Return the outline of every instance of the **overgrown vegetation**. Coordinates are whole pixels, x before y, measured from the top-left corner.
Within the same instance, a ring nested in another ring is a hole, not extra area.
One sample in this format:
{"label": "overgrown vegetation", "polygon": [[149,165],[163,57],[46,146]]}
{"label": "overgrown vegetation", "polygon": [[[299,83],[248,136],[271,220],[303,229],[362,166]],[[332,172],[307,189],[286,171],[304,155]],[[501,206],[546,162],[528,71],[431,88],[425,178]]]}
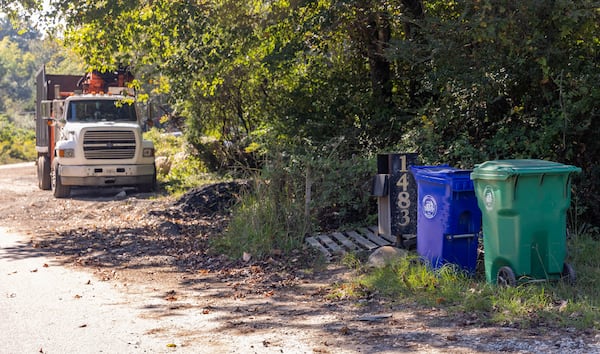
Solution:
{"label": "overgrown vegetation", "polygon": [[433,270],[420,262],[416,256],[404,258],[386,267],[369,271],[355,256],[346,256],[345,263],[353,266],[361,275],[355,280],[349,283],[339,284],[331,291],[329,296],[334,299],[345,298],[359,299],[376,293],[391,302],[400,303],[417,303],[422,306],[443,308],[453,315],[464,315],[470,320],[485,324],[498,324],[520,328],[549,327],[595,328],[600,329],[600,299],[596,296],[600,280],[600,262],[593,255],[600,252],[600,244],[588,235],[582,235],[570,240],[571,259],[577,272],[578,280],[575,287],[561,282],[535,283],[524,284],[517,287],[498,287],[487,284],[481,270],[475,277],[471,277],[449,265]]}
{"label": "overgrown vegetation", "polygon": [[225,238],[216,242],[221,249],[237,257],[244,252],[250,252],[256,255],[267,255],[274,249],[286,252],[301,247],[305,235],[320,231],[326,231],[361,224],[374,214],[370,196],[370,182],[374,166],[373,158],[356,157],[347,159],[340,159],[340,142],[336,141],[319,147],[310,146],[308,143],[294,154],[287,153],[289,149],[279,149],[280,153],[273,158],[263,162],[264,166],[260,174],[252,178],[256,184],[253,193],[245,196],[238,208],[234,209],[233,218]]}
{"label": "overgrown vegetation", "polygon": [[58,41],[47,38],[43,39],[41,33],[29,26],[20,30],[14,29],[9,20],[0,13],[0,164],[28,161],[34,161],[37,155],[35,148],[34,121],[35,106],[34,101],[34,76],[44,63],[55,73],[61,73],[73,69],[80,73],[83,62],[68,49],[62,46]]}
{"label": "overgrown vegetation", "polygon": [[35,149],[35,135],[33,131],[28,129],[18,128],[9,120],[7,116],[0,114],[0,164],[4,164],[35,160],[37,153]]}
{"label": "overgrown vegetation", "polygon": [[46,65],[53,74],[66,73],[70,74],[77,73],[83,73],[83,62],[70,49],[66,48],[56,39],[48,38],[42,38],[42,33],[31,27],[31,23],[19,30],[14,28],[8,20],[3,16],[0,9],[0,114],[6,114],[17,128],[34,129],[34,114],[35,110],[34,97],[35,90],[34,79],[35,75],[42,65]]}
{"label": "overgrown vegetation", "polygon": [[167,133],[163,129],[153,128],[144,133],[144,138],[150,140],[154,143],[156,160],[157,174],[157,179],[160,185],[167,193],[175,195],[181,194],[193,187],[215,181],[219,179],[215,174],[209,173],[203,162],[193,152],[193,150],[183,137],[177,134]]}

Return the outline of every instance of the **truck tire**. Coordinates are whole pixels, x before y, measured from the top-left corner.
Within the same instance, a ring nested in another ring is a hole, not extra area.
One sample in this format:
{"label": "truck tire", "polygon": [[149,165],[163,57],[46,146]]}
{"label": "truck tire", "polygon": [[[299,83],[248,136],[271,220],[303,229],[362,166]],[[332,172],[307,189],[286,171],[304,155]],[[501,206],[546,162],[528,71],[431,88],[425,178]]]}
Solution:
{"label": "truck tire", "polygon": [[143,193],[148,193],[155,192],[157,189],[157,184],[156,175],[156,171],[153,176],[152,182],[150,183],[145,184],[141,184],[137,186],[138,192]]}
{"label": "truck tire", "polygon": [[69,196],[70,194],[70,186],[63,185],[61,181],[61,179],[59,171],[59,165],[55,163],[52,175],[52,185],[53,193],[54,197],[59,198],[65,198]]}
{"label": "truck tire", "polygon": [[41,190],[51,190],[51,171],[50,160],[48,156],[38,156],[37,167],[38,185]]}

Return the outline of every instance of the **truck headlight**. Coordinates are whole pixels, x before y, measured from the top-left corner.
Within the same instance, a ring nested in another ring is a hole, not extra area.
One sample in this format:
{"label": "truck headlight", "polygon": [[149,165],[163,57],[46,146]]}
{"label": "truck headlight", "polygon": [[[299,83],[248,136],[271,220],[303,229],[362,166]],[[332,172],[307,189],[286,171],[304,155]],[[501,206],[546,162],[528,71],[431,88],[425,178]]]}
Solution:
{"label": "truck headlight", "polygon": [[153,157],[154,155],[154,148],[143,148],[143,152],[142,153],[143,157]]}
{"label": "truck headlight", "polygon": [[58,151],[58,155],[59,157],[68,158],[72,158],[75,156],[74,149],[59,149]]}

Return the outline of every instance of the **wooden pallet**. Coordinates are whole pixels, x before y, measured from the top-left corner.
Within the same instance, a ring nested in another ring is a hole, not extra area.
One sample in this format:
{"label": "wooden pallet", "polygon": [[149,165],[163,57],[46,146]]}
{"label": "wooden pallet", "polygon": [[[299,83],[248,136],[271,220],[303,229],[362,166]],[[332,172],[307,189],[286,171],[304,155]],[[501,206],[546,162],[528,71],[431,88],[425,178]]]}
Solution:
{"label": "wooden pallet", "polygon": [[342,255],[348,252],[372,251],[381,246],[390,245],[395,245],[396,241],[396,237],[385,235],[379,235],[377,226],[370,226],[372,227],[360,228],[356,230],[341,232],[334,232],[326,234],[320,234],[312,236],[306,238],[306,243],[311,246],[317,249],[328,259]]}

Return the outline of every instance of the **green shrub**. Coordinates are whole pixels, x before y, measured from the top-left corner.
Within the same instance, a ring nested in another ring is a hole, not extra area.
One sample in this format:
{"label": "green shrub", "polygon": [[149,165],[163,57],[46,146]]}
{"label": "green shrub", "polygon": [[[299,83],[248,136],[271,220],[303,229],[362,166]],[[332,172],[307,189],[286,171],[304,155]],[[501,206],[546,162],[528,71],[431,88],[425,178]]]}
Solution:
{"label": "green shrub", "polygon": [[252,194],[244,196],[238,208],[234,209],[232,220],[226,235],[215,244],[219,250],[236,257],[245,251],[258,255],[268,254],[272,249],[288,251],[301,246],[305,235],[320,231],[359,225],[363,226],[373,221],[374,202],[370,197],[370,185],[371,177],[374,173],[374,160],[370,158],[351,157],[345,158],[338,154],[339,143],[312,150],[306,149],[298,153],[279,152],[265,162],[260,175],[254,178],[256,185]]}
{"label": "green shrub", "polygon": [[206,168],[202,161],[198,158],[184,137],[166,133],[158,129],[154,128],[149,131],[144,133],[144,138],[153,141],[155,148],[155,153],[157,165],[157,179],[162,187],[169,193],[174,194],[182,193],[189,189],[205,183],[217,180],[215,176],[208,173]]}
{"label": "green shrub", "polygon": [[35,161],[37,154],[35,148],[35,133],[33,130],[18,128],[11,122],[7,116],[0,115],[0,164],[28,161]]}

